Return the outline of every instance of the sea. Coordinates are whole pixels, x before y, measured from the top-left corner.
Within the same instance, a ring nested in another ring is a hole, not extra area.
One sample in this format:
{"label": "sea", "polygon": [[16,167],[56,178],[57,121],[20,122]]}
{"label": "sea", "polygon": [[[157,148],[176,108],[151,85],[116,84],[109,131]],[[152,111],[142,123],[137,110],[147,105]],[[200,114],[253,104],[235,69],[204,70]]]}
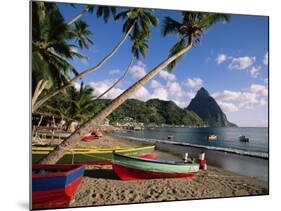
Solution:
{"label": "sea", "polygon": [[[269,144],[268,127],[251,127],[207,128],[196,128],[174,127],[167,127],[165,128],[145,128],[144,130],[140,131],[119,132],[114,135],[122,136],[136,140],[153,142],[153,143],[157,142],[164,148],[182,153],[195,150],[197,152],[206,151],[207,162],[212,165],[226,169],[237,173],[243,175],[256,177],[264,181],[268,181],[268,170]],[[217,137],[217,141],[208,141],[207,136],[214,133]],[[242,142],[238,140],[241,135],[244,135],[249,138],[249,142]]]}

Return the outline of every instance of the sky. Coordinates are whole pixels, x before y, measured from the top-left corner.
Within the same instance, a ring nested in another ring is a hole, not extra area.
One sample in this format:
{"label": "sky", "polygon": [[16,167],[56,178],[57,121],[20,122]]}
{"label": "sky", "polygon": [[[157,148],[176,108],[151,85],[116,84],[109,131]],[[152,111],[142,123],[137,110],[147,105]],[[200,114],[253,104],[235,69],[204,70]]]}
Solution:
{"label": "sky", "polygon": [[[154,98],[173,101],[182,108],[187,107],[191,100],[202,86],[214,97],[227,116],[228,120],[240,126],[262,127],[268,125],[268,17],[260,16],[231,15],[230,23],[217,24],[204,34],[199,45],[191,49],[177,65],[171,73],[164,69],[136,93],[131,97],[144,101]],[[151,37],[148,43],[149,47],[147,56],[136,61],[132,65],[126,78],[107,94],[103,98],[112,99],[116,97],[160,63],[167,58],[170,49],[178,40],[177,36],[171,35],[165,37],[161,35],[162,20],[167,16],[180,21],[180,11],[161,10],[156,9],[154,14],[158,17],[159,25],[153,28]],[[86,62],[77,59],[70,61],[79,72],[83,71],[93,66],[103,59],[122,38],[122,30],[123,20],[116,21],[111,18],[106,24],[101,18],[96,18],[95,14],[86,14],[81,18],[88,23],[93,34],[90,39],[95,43],[88,50],[75,49],[89,58]],[[114,56],[98,70],[84,77],[82,81],[94,88],[94,95],[98,96],[114,83],[126,69],[131,59],[131,43],[128,38]],[[74,8],[66,4],[60,3],[59,7],[66,21],[72,18],[84,9],[85,5],[78,5]],[[80,82],[75,85],[79,86]]]}

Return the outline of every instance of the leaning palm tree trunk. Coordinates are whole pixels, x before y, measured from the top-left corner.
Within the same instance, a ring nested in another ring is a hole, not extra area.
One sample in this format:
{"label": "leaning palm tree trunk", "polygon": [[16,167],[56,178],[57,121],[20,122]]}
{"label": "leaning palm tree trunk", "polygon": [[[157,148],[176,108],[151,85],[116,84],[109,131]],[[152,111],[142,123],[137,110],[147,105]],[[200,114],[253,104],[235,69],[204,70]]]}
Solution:
{"label": "leaning palm tree trunk", "polygon": [[44,158],[39,162],[42,164],[54,164],[61,158],[62,158],[69,148],[73,147],[75,144],[93,128],[100,126],[106,117],[109,115],[125,101],[144,85],[146,83],[168,65],[176,59],[190,50],[192,46],[192,42],[188,42],[190,43],[184,48],[172,56],[168,58],[161,63],[157,66],[141,79],[134,84],[125,91],[111,102],[107,107],[103,109],[92,118],[81,126],[81,128],[72,133],[71,136],[60,144]]}
{"label": "leaning palm tree trunk", "polygon": [[72,24],[78,20],[87,12],[88,12],[89,8],[88,5],[85,9],[76,16],[70,20],[65,24],[70,25]]}
{"label": "leaning palm tree trunk", "polygon": [[129,35],[132,30],[134,26],[132,24],[132,26],[125,35],[122,39],[112,50],[108,55],[101,60],[98,64],[93,67],[86,70],[82,72],[72,79],[66,84],[62,86],[56,90],[50,93],[37,102],[32,108],[32,112],[36,111],[39,107],[51,98],[53,97],[72,84],[81,78],[90,73],[97,70],[98,69],[112,57],[122,45],[125,41]]}
{"label": "leaning palm tree trunk", "polygon": [[32,98],[32,107],[34,106],[38,98],[42,92],[46,87],[48,83],[48,81],[40,80],[37,84],[34,92]]}
{"label": "leaning palm tree trunk", "polygon": [[134,58],[134,56],[133,56],[127,68],[121,77],[115,82],[106,90],[95,99],[96,100],[100,99],[101,98],[106,94],[113,88],[122,80],[123,80],[129,71],[130,67],[133,62]]}

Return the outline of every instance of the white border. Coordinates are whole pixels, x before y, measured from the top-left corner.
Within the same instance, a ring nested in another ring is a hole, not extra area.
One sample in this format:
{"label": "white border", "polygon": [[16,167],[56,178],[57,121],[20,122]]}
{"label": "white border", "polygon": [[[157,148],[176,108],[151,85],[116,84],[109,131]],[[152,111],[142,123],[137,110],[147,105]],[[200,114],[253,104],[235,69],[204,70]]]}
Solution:
{"label": "white border", "polygon": [[[1,19],[1,48],[0,52],[1,56],[0,70],[1,76],[1,118],[0,122],[1,134],[1,154],[0,152],[1,169],[0,176],[1,210],[28,210],[29,177],[28,172],[29,140],[29,83],[29,4],[28,0],[7,0],[1,2],[1,10],[0,15]],[[198,11],[225,12],[243,14],[270,15],[270,21],[270,135],[270,196],[202,200],[162,203],[156,203],[129,205],[110,206],[89,208],[75,208],[76,211],[93,209],[102,211],[109,210],[128,210],[143,211],[144,209],[183,210],[225,210],[229,211],[236,210],[263,210],[273,209],[279,205],[278,198],[280,201],[280,181],[278,173],[280,157],[280,133],[278,133],[280,126],[280,111],[281,107],[280,102],[280,66],[280,41],[281,37],[280,30],[280,7],[277,0],[268,0],[266,1],[256,0],[159,0],[76,0],[70,0],[67,2],[94,3],[133,6],[142,6],[156,8],[183,9]]]}

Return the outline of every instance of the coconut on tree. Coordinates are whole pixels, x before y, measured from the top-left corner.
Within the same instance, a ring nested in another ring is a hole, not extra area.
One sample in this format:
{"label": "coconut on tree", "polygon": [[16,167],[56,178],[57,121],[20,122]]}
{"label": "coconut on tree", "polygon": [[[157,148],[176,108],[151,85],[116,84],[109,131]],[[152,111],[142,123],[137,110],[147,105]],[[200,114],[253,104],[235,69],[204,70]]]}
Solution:
{"label": "coconut on tree", "polygon": [[181,21],[177,21],[169,17],[166,17],[163,24],[163,35],[172,34],[178,36],[179,40],[171,49],[168,58],[163,61],[138,81],[116,98],[107,106],[95,115],[88,121],[72,134],[69,138],[65,140],[60,144],[44,158],[39,162],[42,164],[55,164],[67,151],[67,149],[73,147],[90,129],[95,128],[102,124],[103,120],[109,115],[125,101],[136,92],[161,71],[168,66],[171,71],[174,68],[176,63],[181,57],[182,59],[185,53],[186,53],[199,42],[203,34],[211,27],[215,24],[229,21],[229,15],[209,13],[189,12],[182,12]]}

